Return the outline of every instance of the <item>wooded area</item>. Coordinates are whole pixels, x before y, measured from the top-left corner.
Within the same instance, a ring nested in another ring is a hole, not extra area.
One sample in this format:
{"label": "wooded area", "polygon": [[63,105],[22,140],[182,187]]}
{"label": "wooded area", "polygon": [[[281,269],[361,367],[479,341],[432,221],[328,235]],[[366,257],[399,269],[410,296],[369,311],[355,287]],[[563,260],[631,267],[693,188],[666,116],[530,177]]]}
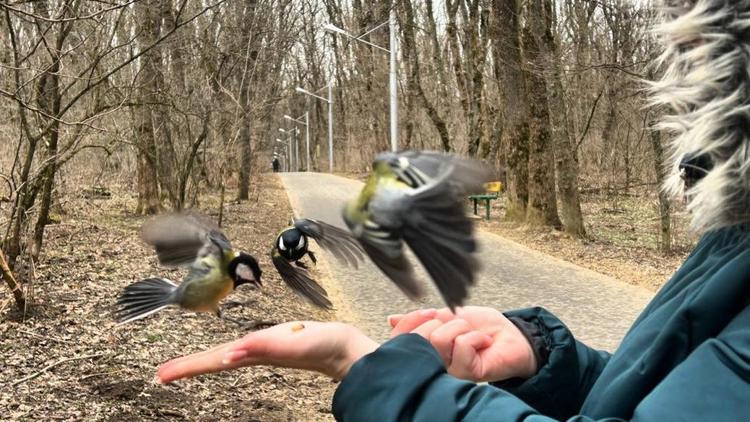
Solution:
{"label": "wooded area", "polygon": [[[294,124],[281,116],[309,116],[311,171],[328,171],[328,104],[294,91],[298,86],[325,97],[330,83],[333,103],[333,163],[336,172],[355,173],[366,171],[375,153],[389,149],[388,56],[379,48],[322,30],[328,22],[378,46],[389,46],[388,25],[369,31],[387,21],[392,6],[396,11],[399,120],[399,149],[428,149],[457,152],[488,161],[507,184],[507,218],[532,224],[558,227],[579,238],[587,235],[581,205],[583,191],[614,198],[640,195],[660,212],[660,250],[669,252],[672,242],[669,198],[659,193],[666,138],[649,129],[660,111],[648,109],[642,79],[654,78],[658,70],[648,66],[660,52],[649,29],[657,13],[650,1],[606,0],[455,0],[435,1],[249,0],[242,1],[138,0],[111,2],[66,0],[26,2],[0,1],[0,213],[2,277],[23,309],[22,285],[31,279],[44,245],[46,226],[64,213],[69,197],[104,194],[110,190],[137,191],[137,214],[197,206],[202,193],[233,191],[239,200],[249,199],[258,172],[270,171],[280,129],[290,131]],[[304,138],[299,138],[297,156],[297,169],[305,170]]]}

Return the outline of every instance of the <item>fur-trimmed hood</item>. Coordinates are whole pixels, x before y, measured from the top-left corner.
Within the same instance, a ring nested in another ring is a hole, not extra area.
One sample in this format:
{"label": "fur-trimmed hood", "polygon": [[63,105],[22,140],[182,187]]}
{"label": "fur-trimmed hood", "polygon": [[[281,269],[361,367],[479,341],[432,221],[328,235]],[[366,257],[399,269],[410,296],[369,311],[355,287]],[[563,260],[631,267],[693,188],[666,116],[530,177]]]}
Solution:
{"label": "fur-trimmed hood", "polygon": [[[668,130],[675,136],[672,143],[669,174],[664,188],[674,195],[686,194],[693,228],[702,231],[750,221],[750,0],[664,0],[666,21],[657,28],[665,44],[665,50],[659,61],[665,70],[662,79],[652,83],[652,104],[667,106],[671,111],[663,118],[659,127]],[[706,171],[693,186],[684,186],[685,164],[695,162],[694,157],[698,157]]]}

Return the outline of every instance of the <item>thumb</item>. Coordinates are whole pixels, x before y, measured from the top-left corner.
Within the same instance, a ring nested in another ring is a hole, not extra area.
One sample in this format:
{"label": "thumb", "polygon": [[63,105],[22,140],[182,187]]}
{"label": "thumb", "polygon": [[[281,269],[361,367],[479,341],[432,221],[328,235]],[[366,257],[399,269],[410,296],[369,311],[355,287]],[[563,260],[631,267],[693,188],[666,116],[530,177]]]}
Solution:
{"label": "thumb", "polygon": [[493,337],[478,331],[474,331],[458,336],[455,340],[451,365],[448,369],[449,373],[459,378],[476,381],[483,375],[483,365],[479,351],[483,350],[491,345],[493,341]]}

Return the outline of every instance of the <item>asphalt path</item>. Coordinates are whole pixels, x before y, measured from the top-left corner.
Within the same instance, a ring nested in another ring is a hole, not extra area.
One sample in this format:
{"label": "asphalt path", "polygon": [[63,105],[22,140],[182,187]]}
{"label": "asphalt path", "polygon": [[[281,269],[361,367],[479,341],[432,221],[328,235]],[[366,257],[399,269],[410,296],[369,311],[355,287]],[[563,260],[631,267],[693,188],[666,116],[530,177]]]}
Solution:
{"label": "asphalt path", "polygon": [[[611,351],[616,348],[628,328],[653,295],[650,291],[617,280],[532,250],[499,236],[479,230],[478,235],[480,247],[479,257],[482,267],[477,284],[472,290],[468,304],[493,307],[500,310],[507,310],[535,306],[545,307],[563,320],[578,339],[593,347]],[[410,301],[369,260],[357,270],[339,266],[332,256],[319,251],[322,261],[318,268],[323,274],[322,282],[331,295],[336,307],[338,319],[356,324],[372,337],[381,340],[386,339],[389,331],[386,321],[387,315],[424,307],[440,307],[444,306],[426,273],[418,266],[418,273],[429,287],[429,294],[424,301],[417,303]],[[297,217],[315,218],[345,228],[341,213],[344,203],[358,194],[362,186],[361,182],[324,173],[279,173]]]}

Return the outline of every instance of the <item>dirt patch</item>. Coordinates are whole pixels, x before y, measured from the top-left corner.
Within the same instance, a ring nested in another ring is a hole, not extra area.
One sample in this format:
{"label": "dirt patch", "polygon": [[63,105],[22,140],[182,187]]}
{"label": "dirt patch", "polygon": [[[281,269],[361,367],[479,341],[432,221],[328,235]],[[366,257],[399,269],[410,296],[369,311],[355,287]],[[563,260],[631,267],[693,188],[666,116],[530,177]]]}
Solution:
{"label": "dirt patch", "polygon": [[626,282],[656,291],[664,284],[684,260],[698,238],[688,230],[689,216],[680,208],[673,215],[673,250],[666,255],[658,251],[659,222],[656,198],[644,192],[639,195],[625,196],[614,198],[601,195],[585,195],[582,199],[582,207],[587,234],[586,240],[573,238],[565,233],[547,228],[533,228],[517,223],[505,221],[501,217],[505,215],[505,197],[493,202],[491,221],[477,220],[480,228],[507,238],[531,248]]}
{"label": "dirt patch", "polygon": [[[152,381],[159,364],[169,359],[241,337],[247,331],[212,315],[166,310],[146,319],[118,327],[112,319],[112,306],[121,289],[132,281],[151,276],[162,276],[179,281],[185,271],[160,269],[154,255],[137,237],[144,217],[133,215],[135,196],[115,191],[110,199],[96,200],[81,198],[67,204],[59,223],[48,227],[44,255],[36,269],[37,277],[30,290],[32,306],[26,314],[14,312],[5,289],[0,289],[0,354],[3,360],[0,375],[0,411],[4,420],[53,420],[121,421],[167,420],[212,421],[308,421],[331,420],[330,401],[336,385],[326,377],[299,371],[270,368],[253,368],[206,376],[161,387]],[[257,257],[264,271],[264,289],[257,290],[243,286],[229,298],[242,304],[225,308],[225,313],[233,318],[256,321],[330,320],[334,314],[312,308],[287,289],[273,267],[269,254],[276,236],[286,225],[292,213],[284,190],[275,174],[260,175],[249,201],[226,203],[224,210],[224,229],[236,249],[246,251]],[[218,215],[218,197],[202,197],[201,210],[215,219]],[[41,371],[39,375],[14,387],[12,383]],[[63,362],[43,372],[47,365]]]}

